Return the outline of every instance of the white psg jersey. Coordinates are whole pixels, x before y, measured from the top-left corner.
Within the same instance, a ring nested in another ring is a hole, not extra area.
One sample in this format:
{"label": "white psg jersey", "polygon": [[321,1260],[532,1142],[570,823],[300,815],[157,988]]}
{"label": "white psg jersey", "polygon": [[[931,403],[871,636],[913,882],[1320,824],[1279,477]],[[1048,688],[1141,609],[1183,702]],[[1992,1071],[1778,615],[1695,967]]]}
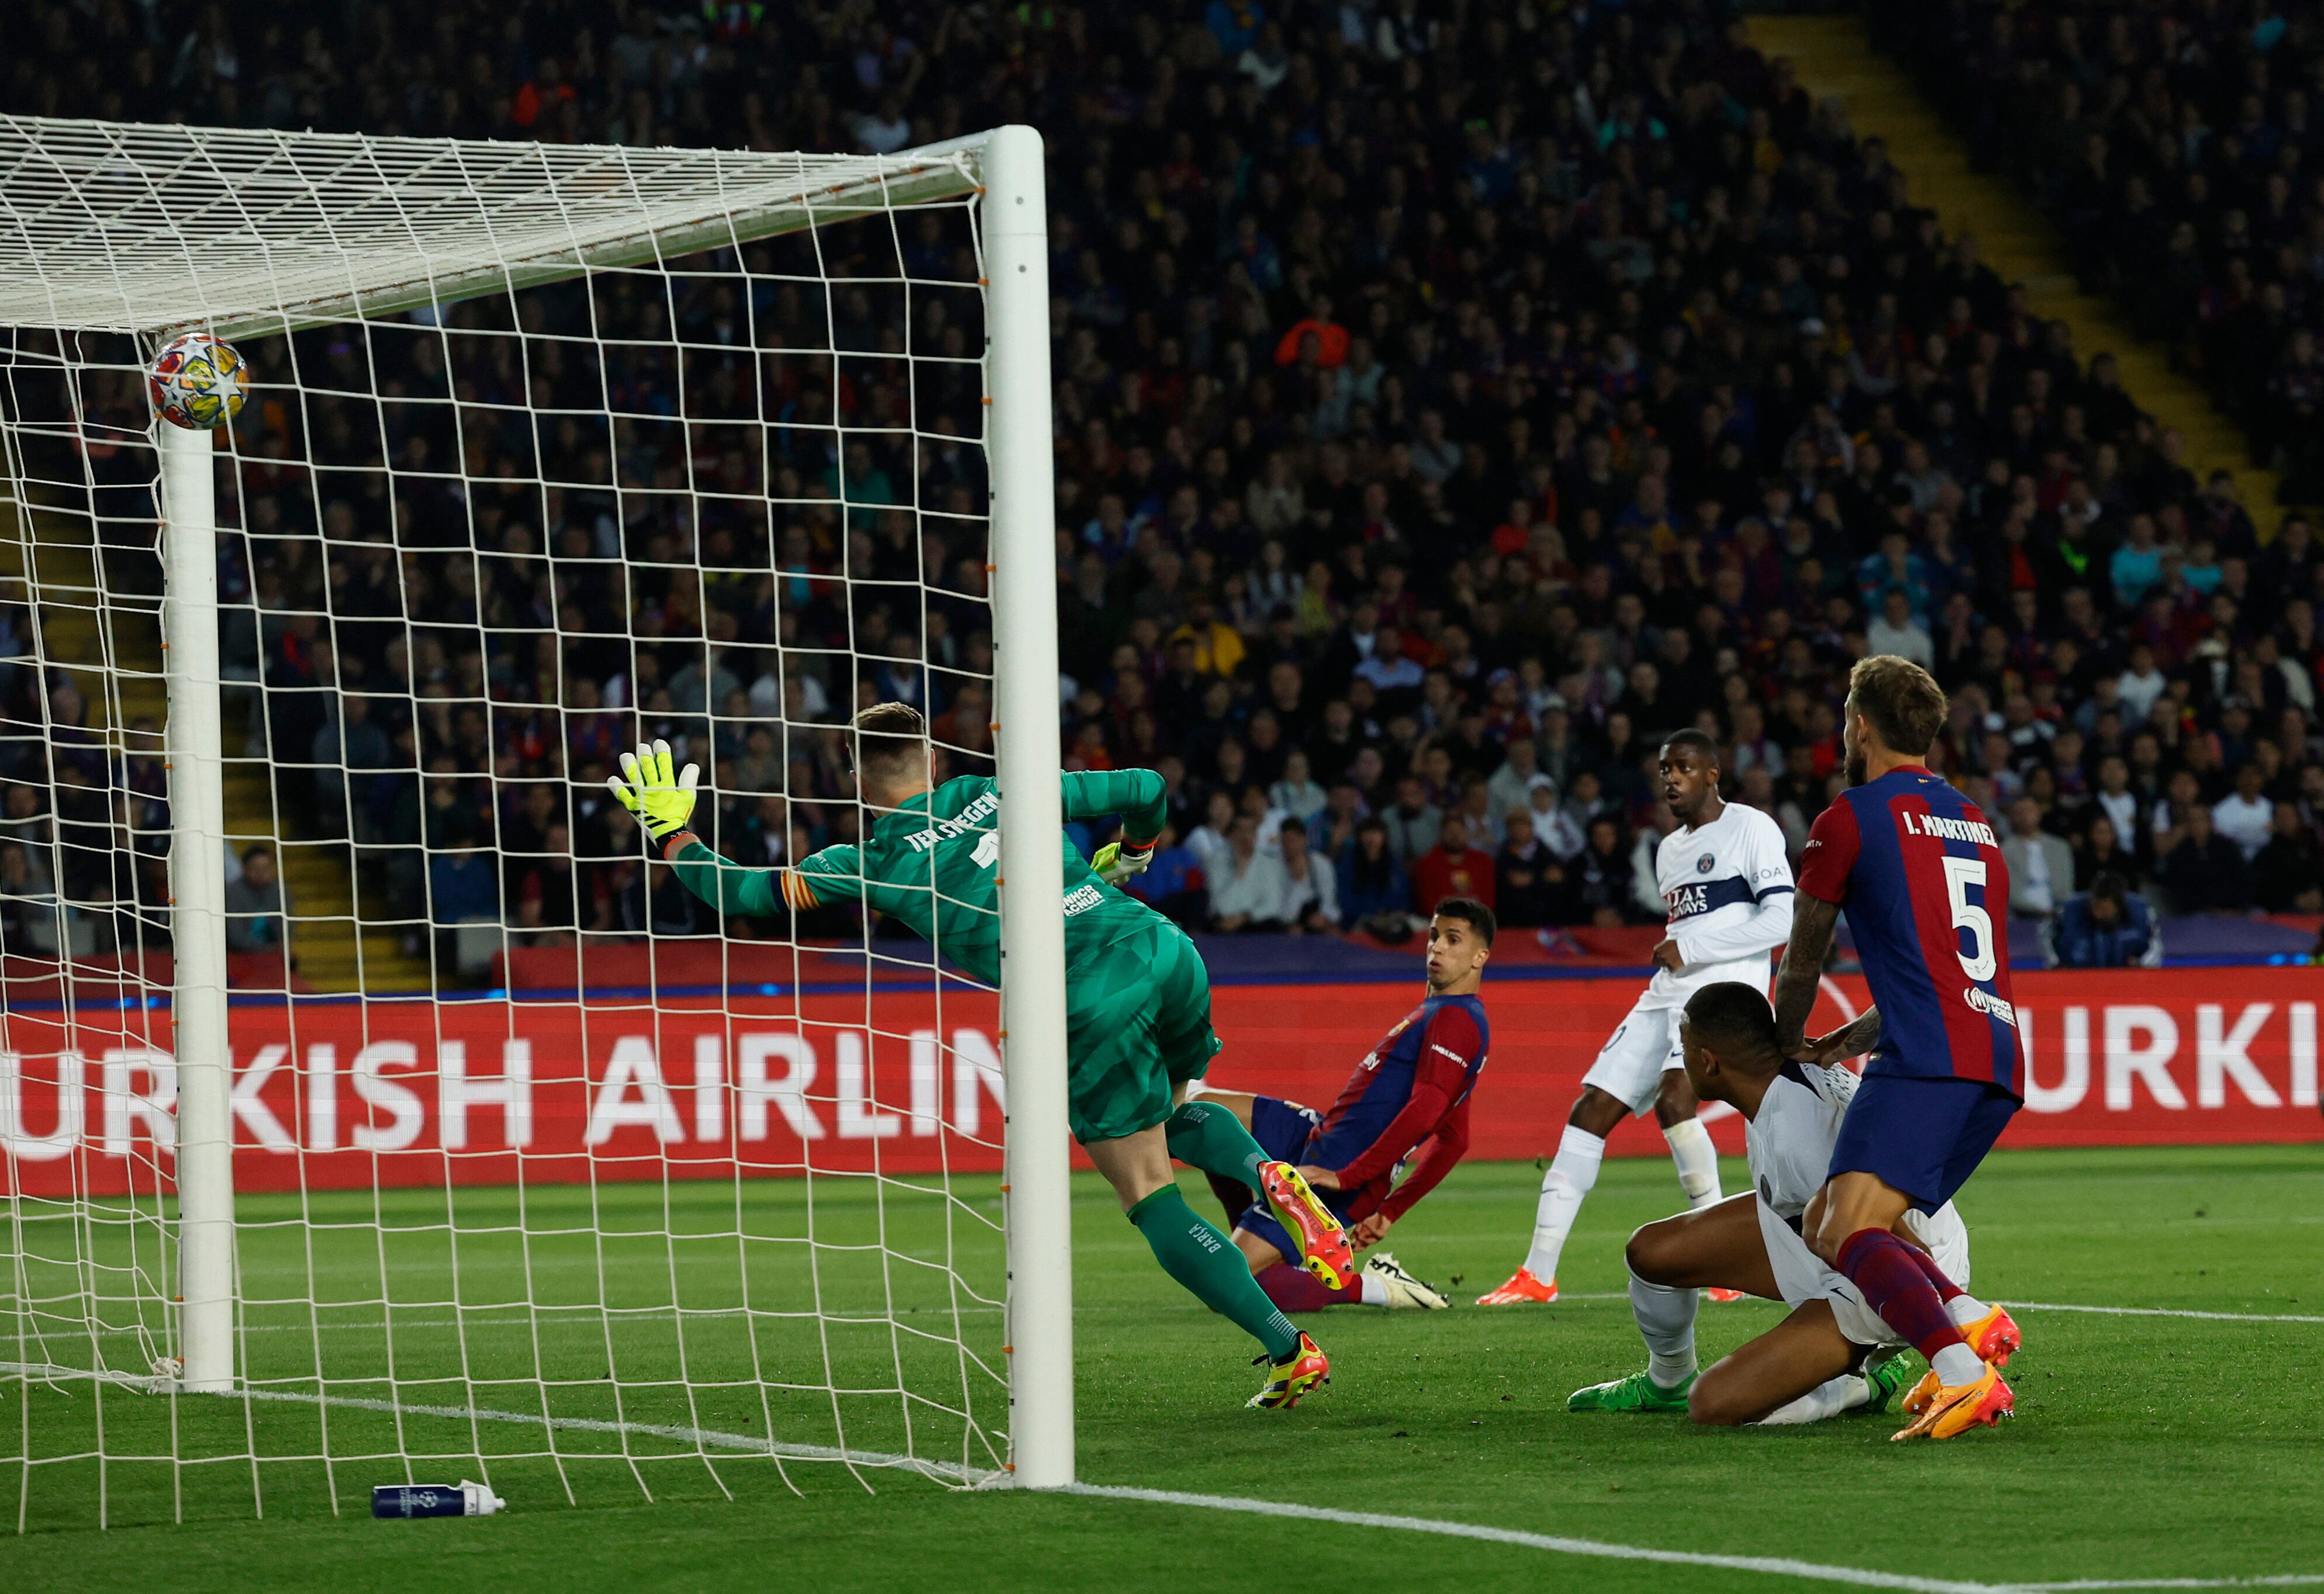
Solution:
{"label": "white psg jersey", "polygon": [[[1798,1231],[1805,1207],[1827,1178],[1834,1144],[1859,1080],[1850,1071],[1785,1062],[1746,1127],[1746,1146],[1764,1243],[1783,1300],[1794,1306],[1816,1298],[1830,1301],[1841,1331],[1849,1339],[1866,1345],[1895,1342],[1896,1336],[1868,1304],[1855,1285],[1815,1258]],[[1969,1282],[1969,1241],[1964,1221],[1950,1202],[1932,1215],[1908,1210],[1905,1224],[1948,1276],[1965,1287]]]}
{"label": "white psg jersey", "polygon": [[1727,804],[1717,819],[1698,827],[1676,829],[1661,839],[1656,856],[1657,885],[1668,915],[1666,935],[1676,941],[1684,963],[1679,970],[1657,969],[1640,1007],[1681,1008],[1694,990],[1722,981],[1747,983],[1765,991],[1771,972],[1770,954],[1787,943],[1791,926],[1794,885],[1782,830],[1768,815],[1740,804]]}

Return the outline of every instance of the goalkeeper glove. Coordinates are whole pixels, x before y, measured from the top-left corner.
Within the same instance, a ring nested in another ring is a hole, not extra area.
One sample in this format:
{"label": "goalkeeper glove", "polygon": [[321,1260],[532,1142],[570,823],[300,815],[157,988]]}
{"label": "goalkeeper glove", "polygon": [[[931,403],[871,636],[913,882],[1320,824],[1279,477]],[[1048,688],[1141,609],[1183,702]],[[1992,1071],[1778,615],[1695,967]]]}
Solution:
{"label": "goalkeeper glove", "polygon": [[620,757],[622,777],[608,777],[607,787],[617,800],[639,819],[654,841],[664,841],[685,828],[696,805],[698,766],[691,762],[673,779],[671,751],[666,742],[658,740],[650,745],[641,744],[634,755],[626,752]]}
{"label": "goalkeeper glove", "polygon": [[1145,872],[1152,861],[1153,852],[1151,843],[1126,852],[1122,843],[1113,843],[1100,849],[1091,861],[1091,867],[1106,884],[1118,886],[1128,878]]}

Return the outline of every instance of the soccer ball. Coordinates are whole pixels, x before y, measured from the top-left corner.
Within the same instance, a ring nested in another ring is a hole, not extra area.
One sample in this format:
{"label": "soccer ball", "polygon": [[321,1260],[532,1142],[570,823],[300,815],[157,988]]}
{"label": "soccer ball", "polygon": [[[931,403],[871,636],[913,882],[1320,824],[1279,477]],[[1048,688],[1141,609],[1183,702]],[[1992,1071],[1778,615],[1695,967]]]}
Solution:
{"label": "soccer ball", "polygon": [[180,335],[162,348],[149,370],[149,392],[155,412],[170,424],[190,430],[210,430],[232,419],[244,404],[249,384],[248,364],[233,347],[200,331]]}

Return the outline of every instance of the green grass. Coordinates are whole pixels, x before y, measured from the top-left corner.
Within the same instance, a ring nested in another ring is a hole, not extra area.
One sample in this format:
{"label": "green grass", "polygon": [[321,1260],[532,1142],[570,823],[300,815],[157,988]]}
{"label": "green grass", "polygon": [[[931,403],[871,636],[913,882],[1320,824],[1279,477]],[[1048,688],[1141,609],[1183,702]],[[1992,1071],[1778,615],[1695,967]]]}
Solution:
{"label": "green grass", "polygon": [[[2313,1398],[2324,1324],[2024,1312],[2016,1423],[1947,1445],[1889,1445],[1890,1421],[1849,1417],[1808,1429],[1697,1432],[1681,1419],[1567,1415],[1565,1393],[1641,1362],[1619,1287],[1621,1237],[1674,1202],[1666,1163],[1610,1163],[1566,1257],[1567,1301],[1544,1310],[1326,1313],[1314,1327],[1334,1359],[1334,1386],[1288,1414],[1246,1412],[1248,1345],[1170,1286],[1093,1180],[1075,1185],[1080,1475],[1092,1482],[1305,1502],[1656,1548],[1769,1556],[1982,1582],[2324,1573],[2324,1427]],[[680,1441],[564,1428],[552,1462],[542,1427],[418,1415],[0,1381],[0,1528],[14,1526],[20,1484],[30,1533],[0,1539],[0,1587],[345,1588],[595,1586],[897,1589],[1240,1588],[1335,1575],[1426,1589],[1772,1589],[1794,1580],[1114,1500],[953,1491],[911,1479],[738,1457],[707,1467]],[[521,1231],[512,1192],[390,1194],[384,1243],[368,1198],[317,1198],[314,1285],[325,1330],[290,1305],[254,1307],[248,1366],[259,1378],[329,1377],[332,1392],[758,1434],[806,1443],[900,1449],[908,1386],[917,1453],[975,1461],[1006,1414],[996,1387],[950,1336],[997,1368],[999,1322],[926,1263],[950,1245],[970,1285],[998,1278],[990,1181],[961,1181],[954,1198],[888,1193],[884,1248],[866,1185],[818,1180],[811,1315],[803,1185],[674,1188],[528,1192]],[[2324,1317],[2324,1149],[2004,1153],[1965,1195],[1979,1293],[2002,1299]],[[1537,1175],[1526,1166],[1465,1166],[1391,1237],[1406,1264],[1469,1297],[1501,1278],[1521,1252]],[[415,1467],[423,1479],[476,1476],[482,1449],[512,1512],[493,1520],[377,1524],[365,1515],[369,1485],[401,1479],[397,1445],[444,1458]],[[244,1202],[245,1293],[305,1293],[307,1237],[281,1201]],[[92,1462],[20,1463],[89,1444],[101,1420],[108,1453],[171,1454],[185,1456],[334,1455],[257,1468],[266,1520],[253,1523],[250,1461],[111,1466],[103,1482],[112,1531],[95,1532],[99,1479]],[[1705,1360],[1774,1322],[1777,1307],[1705,1308]],[[832,1323],[891,1296],[912,1308],[888,1323]],[[30,1225],[26,1252],[59,1256],[69,1238]],[[382,1297],[393,1301],[396,1384],[387,1374]],[[683,1386],[672,1303],[709,1314],[687,1319]],[[96,1242],[102,1260],[127,1260],[118,1225]],[[116,1367],[143,1354],[127,1334],[105,1341]],[[522,1299],[528,1252],[536,1315],[491,1306]],[[456,1284],[469,1331],[448,1325]],[[855,1396],[821,1394],[826,1368]]]}

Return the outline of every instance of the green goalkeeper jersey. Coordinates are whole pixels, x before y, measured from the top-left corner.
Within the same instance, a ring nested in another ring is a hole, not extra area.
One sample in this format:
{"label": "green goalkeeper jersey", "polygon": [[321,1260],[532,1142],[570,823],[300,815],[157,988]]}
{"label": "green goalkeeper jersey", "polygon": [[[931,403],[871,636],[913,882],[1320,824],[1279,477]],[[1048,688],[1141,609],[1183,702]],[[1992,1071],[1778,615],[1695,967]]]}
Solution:
{"label": "green goalkeeper jersey", "polygon": [[[998,871],[1001,804],[993,779],[962,776],[879,817],[861,844],[829,846],[788,868],[752,871],[731,862],[691,837],[670,858],[682,882],[698,897],[731,913],[764,916],[783,906],[798,910],[852,901],[899,919],[981,981],[998,983],[1000,969]],[[1162,920],[1151,908],[1102,882],[1063,836],[1066,964]],[[1069,772],[1060,779],[1065,819],[1122,815],[1126,836],[1142,843],[1158,836],[1165,820],[1165,781],[1156,771]]]}

